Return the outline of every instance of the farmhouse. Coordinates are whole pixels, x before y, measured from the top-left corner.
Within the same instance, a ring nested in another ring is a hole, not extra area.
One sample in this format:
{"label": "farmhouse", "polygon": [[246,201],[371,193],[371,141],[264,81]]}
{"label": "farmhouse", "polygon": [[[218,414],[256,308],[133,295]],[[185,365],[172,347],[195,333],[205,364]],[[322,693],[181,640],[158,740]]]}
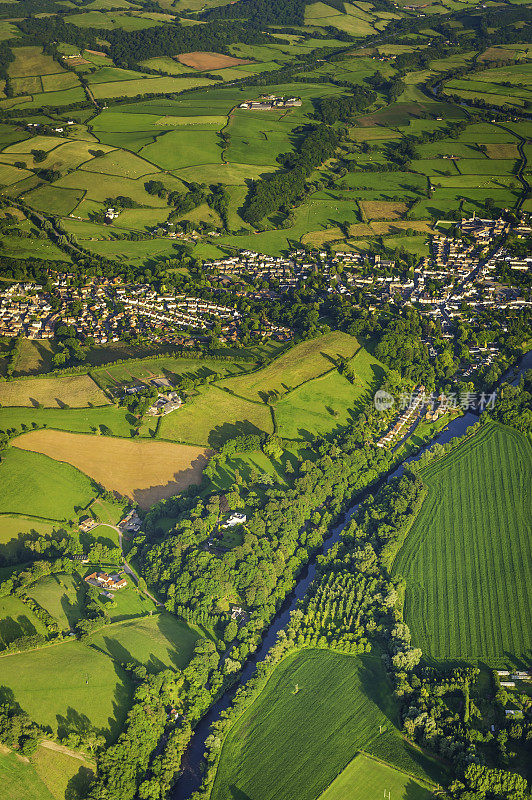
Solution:
{"label": "farmhouse", "polygon": [[136,509],[132,509],[122,520],[119,521],[118,526],[122,531],[135,532],[139,532],[141,525],[141,520],[137,513]]}
{"label": "farmhouse", "polygon": [[84,533],[88,532],[97,526],[97,522],[90,516],[87,516],[79,520],[79,529]]}
{"label": "farmhouse", "polygon": [[117,590],[123,588],[127,585],[126,579],[119,574],[110,575],[104,572],[104,573],[94,572],[85,577],[85,581],[89,584],[109,590]]}
{"label": "farmhouse", "polygon": [[171,392],[168,396],[159,394],[154,404],[148,409],[148,413],[152,416],[164,416],[180,408],[183,402],[180,396],[175,392]]}

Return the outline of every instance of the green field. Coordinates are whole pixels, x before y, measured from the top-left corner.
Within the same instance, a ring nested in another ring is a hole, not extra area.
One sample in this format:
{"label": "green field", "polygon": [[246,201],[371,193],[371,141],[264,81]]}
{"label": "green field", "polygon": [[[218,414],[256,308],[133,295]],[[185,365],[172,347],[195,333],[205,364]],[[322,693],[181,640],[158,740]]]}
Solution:
{"label": "green field", "polygon": [[13,516],[6,514],[0,514],[0,554],[4,555],[13,556],[23,550],[23,539],[29,534],[33,534],[37,533],[41,536],[46,536],[61,527],[52,523],[21,516]]}
{"label": "green field", "polygon": [[90,637],[90,646],[107,654],[119,662],[139,662],[157,670],[168,667],[184,668],[191,657],[198,634],[184,623],[179,621],[169,613],[164,613],[116,624],[100,631]]}
{"label": "green field", "polygon": [[241,433],[273,432],[273,425],[270,410],[266,405],[258,402],[251,402],[221,389],[217,386],[212,386],[203,390],[195,397],[188,398],[186,404],[176,412],[162,418],[158,432],[159,438],[202,445],[218,446],[224,441]]}
{"label": "green field", "polygon": [[268,392],[277,391],[282,394],[330,370],[334,365],[334,359],[339,356],[352,357],[360,347],[356,339],[348,334],[337,331],[301,343],[292,348],[285,354],[274,360],[271,364],[255,373],[222,381],[220,385],[235,394],[253,401],[264,401]]}
{"label": "green field", "polygon": [[531,515],[530,476],[532,453],[530,441],[524,436],[501,425],[489,423],[471,438],[460,444],[452,453],[423,469],[420,475],[428,488],[427,498],[393,566],[394,575],[406,578],[405,615],[415,643],[428,656],[447,659],[485,660],[494,665],[529,656],[532,639],[531,596],[532,562],[530,524]]}
{"label": "green field", "polygon": [[89,478],[69,465],[49,458],[40,454],[13,448],[9,448],[3,456],[0,466],[0,480],[2,484],[2,491],[0,501],[0,513],[13,514],[30,514],[34,516],[59,521],[74,518],[76,508],[81,509],[87,505],[96,493]]}
{"label": "green field", "polygon": [[422,786],[411,777],[401,772],[364,755],[360,753],[353,760],[320,797],[320,800],[367,800],[372,797],[377,798],[385,797],[389,791],[394,800],[428,800],[433,797],[433,792]]}
{"label": "green field", "polygon": [[44,577],[27,589],[27,594],[35,599],[37,603],[49,612],[57,620],[60,630],[66,631],[74,627],[81,615],[81,608],[83,589],[80,577],[77,573],[69,574],[60,573]]}
{"label": "green field", "polygon": [[125,408],[110,405],[101,407],[72,409],[8,407],[0,408],[0,430],[6,430],[12,428],[31,430],[33,425],[80,433],[103,432],[128,438],[131,434],[131,426],[127,420],[127,412]]}
{"label": "green field", "polygon": [[350,418],[354,418],[358,402],[367,396],[370,388],[379,385],[384,376],[384,367],[363,348],[350,360],[350,365],[356,376],[353,385],[335,369],[322,376],[307,382],[290,392],[275,405],[274,410],[279,435],[290,439],[307,438],[309,434],[327,434],[339,426],[345,426]]}
{"label": "green field", "polygon": [[315,800],[361,749],[371,752],[375,746],[379,751],[379,757],[421,778],[426,777],[426,768],[432,773],[432,767],[420,753],[412,754],[396,727],[396,713],[391,691],[379,655],[357,657],[312,649],[289,655],[280,663],[255,701],[236,722],[224,743],[211,800],[225,800],[229,797],[259,797],[263,800]]}
{"label": "green field", "polygon": [[38,723],[49,727],[60,735],[81,729],[86,719],[107,737],[114,737],[120,729],[130,702],[130,685],[127,676],[109,657],[80,642],[72,641],[44,647],[39,650],[0,657],[2,684],[13,692],[14,700]]}
{"label": "green field", "polygon": [[1,649],[8,645],[14,640],[26,635],[33,635],[37,633],[46,635],[46,630],[44,626],[35,615],[31,609],[27,606],[18,598],[14,596],[0,597],[0,645]]}
{"label": "green field", "polygon": [[91,779],[95,771],[95,764],[87,761],[80,757],[75,757],[65,753],[53,750],[41,745],[31,757],[31,764],[37,774],[56,800],[68,800],[80,797],[84,797],[87,792]]}
{"label": "green field", "polygon": [[54,800],[54,796],[49,790],[34,769],[32,765],[11,751],[7,752],[1,751],[0,756],[0,779],[5,800],[40,800]]}
{"label": "green field", "polygon": [[109,367],[95,368],[92,372],[97,383],[104,389],[112,389],[124,383],[128,383],[140,380],[144,381],[157,377],[166,377],[172,382],[181,376],[198,374],[206,376],[215,372],[221,375],[230,375],[253,369],[255,363],[238,359],[238,355],[234,361],[218,361],[208,357],[195,359],[187,358],[176,358],[169,356],[160,358],[129,359],[126,363],[111,365]]}

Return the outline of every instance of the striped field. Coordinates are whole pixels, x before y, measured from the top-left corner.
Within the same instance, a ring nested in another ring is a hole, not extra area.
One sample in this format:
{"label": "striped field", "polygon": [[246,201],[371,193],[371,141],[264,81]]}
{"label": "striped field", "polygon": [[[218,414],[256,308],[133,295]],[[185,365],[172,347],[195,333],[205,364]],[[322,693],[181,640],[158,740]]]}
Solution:
{"label": "striped field", "polygon": [[428,465],[420,474],[429,491],[419,515],[395,561],[393,573],[406,579],[405,616],[412,633],[413,643],[421,648],[426,656],[438,658],[484,659],[494,666],[516,657],[529,657],[532,640],[532,570],[531,503],[532,447],[528,438],[504,426],[490,422],[470,439],[463,442],[446,457]]}

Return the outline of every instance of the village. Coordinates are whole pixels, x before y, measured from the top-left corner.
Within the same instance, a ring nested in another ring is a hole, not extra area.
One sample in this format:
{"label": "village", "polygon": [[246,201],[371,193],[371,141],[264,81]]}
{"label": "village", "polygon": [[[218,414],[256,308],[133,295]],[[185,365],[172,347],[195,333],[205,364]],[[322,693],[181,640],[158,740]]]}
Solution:
{"label": "village", "polygon": [[[53,339],[58,325],[74,325],[79,337],[91,339],[96,346],[119,342],[124,335],[142,337],[151,342],[165,343],[192,348],[205,339],[205,334],[218,325],[220,343],[239,342],[241,315],[236,309],[197,297],[181,295],[171,292],[159,293],[148,285],[122,285],[119,279],[92,279],[80,287],[75,286],[75,276],[64,273],[53,276],[51,291],[40,285],[27,282],[9,284],[0,294],[0,336],[23,336],[30,339]],[[258,335],[288,342],[292,337],[290,329],[262,319]]]}
{"label": "village", "polygon": [[[52,339],[59,325],[74,325],[79,338],[99,346],[134,338],[156,343],[193,348],[204,343],[209,335],[215,334],[220,344],[235,344],[241,341],[244,318],[238,309],[227,304],[229,296],[267,301],[292,302],[293,293],[309,279],[318,278],[325,295],[351,297],[354,306],[372,312],[386,305],[401,308],[412,306],[425,316],[440,323],[443,337],[452,338],[455,326],[462,320],[493,308],[498,310],[530,308],[532,304],[526,292],[514,283],[504,283],[499,278],[502,270],[509,270],[515,275],[524,275],[532,265],[532,257],[518,257],[509,252],[504,244],[509,235],[522,240],[532,233],[529,216],[525,214],[515,223],[472,217],[431,236],[430,253],[408,269],[395,260],[368,252],[296,249],[284,256],[266,255],[245,249],[224,258],[204,260],[203,266],[210,288],[210,296],[222,294],[224,303],[180,293],[163,287],[158,291],[149,284],[125,284],[118,278],[91,278],[79,287],[73,274],[51,273],[48,288],[30,282],[9,284],[0,293],[0,336]],[[271,339],[286,343],[294,337],[289,327],[270,322],[263,313],[253,331],[257,341]],[[489,365],[498,353],[496,346],[481,348],[475,354],[476,367]],[[462,377],[471,377],[471,369],[465,366]]]}

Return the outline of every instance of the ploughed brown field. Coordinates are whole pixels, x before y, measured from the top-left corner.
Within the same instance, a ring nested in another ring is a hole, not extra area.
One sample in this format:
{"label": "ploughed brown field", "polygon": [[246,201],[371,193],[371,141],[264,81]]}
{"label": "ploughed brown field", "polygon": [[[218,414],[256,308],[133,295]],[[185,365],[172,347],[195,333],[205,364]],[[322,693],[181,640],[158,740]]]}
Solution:
{"label": "ploughed brown field", "polygon": [[196,51],[188,53],[180,54],[177,58],[178,61],[185,65],[200,71],[205,70],[211,70],[240,65],[254,63],[249,60],[212,52]]}
{"label": "ploughed brown field", "polygon": [[129,497],[145,508],[160,500],[174,495],[191,485],[200,483],[203,469],[207,462],[209,451],[200,447],[148,440],[136,440],[42,429],[29,432],[12,441],[12,446],[46,455],[56,460],[69,463],[108,489]]}

